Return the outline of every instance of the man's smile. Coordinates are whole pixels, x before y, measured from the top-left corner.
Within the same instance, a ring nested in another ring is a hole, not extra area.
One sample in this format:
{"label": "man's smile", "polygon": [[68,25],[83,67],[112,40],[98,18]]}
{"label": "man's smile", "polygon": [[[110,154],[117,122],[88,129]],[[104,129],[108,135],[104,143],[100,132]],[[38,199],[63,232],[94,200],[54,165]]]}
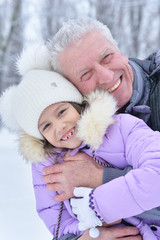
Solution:
{"label": "man's smile", "polygon": [[112,88],[108,89],[108,92],[111,93],[117,89],[120,85],[121,81],[122,81],[121,78],[120,78]]}

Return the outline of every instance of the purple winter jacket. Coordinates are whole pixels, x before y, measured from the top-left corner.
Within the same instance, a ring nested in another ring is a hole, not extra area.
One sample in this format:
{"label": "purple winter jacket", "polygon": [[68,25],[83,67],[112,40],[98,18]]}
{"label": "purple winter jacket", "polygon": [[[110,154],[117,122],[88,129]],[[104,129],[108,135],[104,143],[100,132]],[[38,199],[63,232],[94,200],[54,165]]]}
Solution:
{"label": "purple winter jacket", "polygon": [[[108,127],[104,136],[103,141],[96,151],[96,157],[103,162],[105,158],[113,167],[122,169],[129,165],[134,168],[124,176],[113,180],[96,188],[94,192],[94,201],[98,214],[102,216],[107,223],[110,223],[120,219],[130,218],[127,220],[138,227],[143,235],[143,239],[149,240],[160,239],[160,221],[143,220],[143,222],[137,219],[131,217],[153,208],[160,206],[160,195],[159,191],[160,187],[160,133],[152,131],[143,121],[127,114],[114,115],[115,123]],[[39,215],[50,231],[54,236],[56,230],[59,211],[60,203],[54,200],[54,192],[47,190],[46,185],[42,179],[44,167],[54,164],[54,159],[49,159],[39,163],[32,164],[33,183],[34,187],[37,211]],[[64,202],[64,207],[60,226],[59,237],[71,233],[76,235],[83,234],[77,228],[78,221],[72,212],[69,202],[69,200]],[[78,148],[73,150],[69,150],[69,154],[73,155],[80,151],[92,156],[92,148],[86,149],[84,143]],[[58,161],[63,161],[61,156]],[[157,230],[155,231],[155,225]]]}

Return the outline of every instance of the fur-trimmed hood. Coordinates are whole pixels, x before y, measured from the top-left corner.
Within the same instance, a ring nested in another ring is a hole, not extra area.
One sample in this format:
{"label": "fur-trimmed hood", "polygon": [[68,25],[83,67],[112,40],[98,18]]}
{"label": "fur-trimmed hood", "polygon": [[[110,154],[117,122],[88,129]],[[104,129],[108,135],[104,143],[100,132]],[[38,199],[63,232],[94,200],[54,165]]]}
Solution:
{"label": "fur-trimmed hood", "polygon": [[[103,140],[103,137],[107,129],[110,125],[114,123],[114,119],[113,116],[116,112],[117,108],[116,102],[112,95],[105,91],[95,90],[97,91],[92,92],[88,95],[83,98],[89,104],[81,115],[80,119],[77,124],[78,133],[77,134],[80,139],[85,143],[91,146],[95,151],[99,147]],[[41,140],[28,135],[25,133],[21,133],[19,136],[19,150],[25,159],[34,162],[40,162],[46,159],[45,152],[43,148],[43,144]]]}

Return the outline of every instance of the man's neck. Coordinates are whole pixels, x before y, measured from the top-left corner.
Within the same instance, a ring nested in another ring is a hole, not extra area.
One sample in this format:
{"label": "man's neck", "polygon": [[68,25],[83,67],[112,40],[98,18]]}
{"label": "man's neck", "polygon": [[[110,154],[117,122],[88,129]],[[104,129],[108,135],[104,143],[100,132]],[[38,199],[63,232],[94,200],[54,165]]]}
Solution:
{"label": "man's neck", "polygon": [[125,104],[125,105],[118,109],[116,113],[119,114],[120,113],[124,113],[125,111],[125,110],[129,104],[129,102]]}

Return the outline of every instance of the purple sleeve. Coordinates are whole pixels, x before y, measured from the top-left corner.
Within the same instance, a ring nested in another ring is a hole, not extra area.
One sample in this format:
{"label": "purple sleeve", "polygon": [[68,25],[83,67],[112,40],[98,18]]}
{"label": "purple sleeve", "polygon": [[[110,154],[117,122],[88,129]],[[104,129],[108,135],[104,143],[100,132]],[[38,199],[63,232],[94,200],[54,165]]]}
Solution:
{"label": "purple sleeve", "polygon": [[[107,223],[110,223],[120,219],[129,217],[134,216],[143,212],[150,209],[160,206],[160,196],[159,192],[160,186],[160,133],[152,131],[144,122],[131,116],[125,114],[119,117],[117,126],[112,125],[114,129],[116,126],[116,134],[121,135],[121,139],[119,138],[118,140],[125,143],[125,150],[126,166],[129,165],[133,167],[133,170],[129,171],[125,176],[122,176],[111,181],[98,187],[94,192],[94,198],[96,209],[99,215],[103,217]],[[111,139],[117,143],[117,136],[115,136],[115,140]]]}

